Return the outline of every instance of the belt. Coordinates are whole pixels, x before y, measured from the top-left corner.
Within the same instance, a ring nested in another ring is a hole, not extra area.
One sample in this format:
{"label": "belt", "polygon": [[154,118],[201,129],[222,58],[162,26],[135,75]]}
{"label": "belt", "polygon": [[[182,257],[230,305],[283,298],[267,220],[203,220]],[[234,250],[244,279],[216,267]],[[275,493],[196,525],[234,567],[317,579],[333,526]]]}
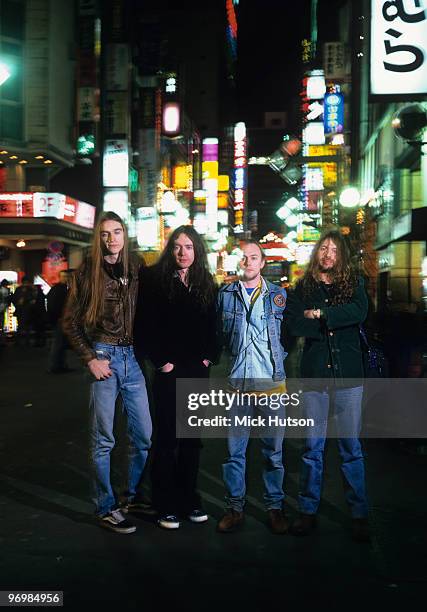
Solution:
{"label": "belt", "polygon": [[108,336],[102,336],[95,339],[96,343],[97,342],[118,346],[132,346],[133,344],[133,339],[129,337],[120,338]]}

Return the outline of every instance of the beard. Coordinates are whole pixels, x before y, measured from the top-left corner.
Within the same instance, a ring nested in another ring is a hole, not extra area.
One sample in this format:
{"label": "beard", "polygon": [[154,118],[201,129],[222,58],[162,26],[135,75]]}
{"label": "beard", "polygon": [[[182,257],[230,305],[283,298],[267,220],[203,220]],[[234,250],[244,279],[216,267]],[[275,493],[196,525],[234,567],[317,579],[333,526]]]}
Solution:
{"label": "beard", "polygon": [[325,273],[331,276],[332,277],[335,275],[336,271],[336,263],[325,263],[327,262],[322,263],[322,261],[319,261],[318,265],[318,269],[319,273]]}

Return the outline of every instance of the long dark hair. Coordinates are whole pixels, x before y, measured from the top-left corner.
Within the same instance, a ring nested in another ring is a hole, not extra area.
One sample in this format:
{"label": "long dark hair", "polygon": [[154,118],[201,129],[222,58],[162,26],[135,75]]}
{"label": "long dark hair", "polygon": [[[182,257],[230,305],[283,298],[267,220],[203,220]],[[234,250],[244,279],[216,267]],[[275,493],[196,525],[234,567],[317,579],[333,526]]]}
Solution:
{"label": "long dark hair", "polygon": [[174,289],[177,285],[174,281],[174,276],[177,269],[174,253],[175,240],[183,233],[192,241],[194,252],[194,261],[188,271],[188,285],[191,291],[196,297],[202,308],[205,308],[212,304],[215,297],[216,287],[211,274],[209,271],[206,250],[204,243],[201,237],[198,233],[192,226],[182,225],[175,229],[170,236],[166,245],[155,267],[160,277],[160,280],[163,290],[172,298],[174,294]]}
{"label": "long dark hair", "polygon": [[74,294],[75,299],[80,308],[84,325],[89,328],[95,327],[102,313],[104,298],[104,285],[105,285],[103,268],[104,260],[104,255],[103,244],[101,240],[101,229],[102,223],[109,220],[118,222],[122,227],[124,234],[124,246],[119,256],[119,260],[123,266],[123,274],[126,279],[129,271],[128,240],[126,226],[120,217],[112,211],[108,211],[101,214],[95,226],[90,256],[87,259],[82,265],[82,271],[80,289],[78,292],[77,282],[73,279],[70,294]]}
{"label": "long dark hair", "polygon": [[318,241],[313,250],[306,270],[301,282],[303,289],[304,296],[309,297],[317,287],[320,281],[320,272],[318,254],[321,247],[325,240],[331,240],[337,248],[337,259],[333,270],[329,273],[334,289],[331,299],[332,304],[337,304],[348,303],[351,299],[358,280],[358,276],[356,271],[352,264],[349,249],[343,236],[339,230],[331,229],[325,232]]}

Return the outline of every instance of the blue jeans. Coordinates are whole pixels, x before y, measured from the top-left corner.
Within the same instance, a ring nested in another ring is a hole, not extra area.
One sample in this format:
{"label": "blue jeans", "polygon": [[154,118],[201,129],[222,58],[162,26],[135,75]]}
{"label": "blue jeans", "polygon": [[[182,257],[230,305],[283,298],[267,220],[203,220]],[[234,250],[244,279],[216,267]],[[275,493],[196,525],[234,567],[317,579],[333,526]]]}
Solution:
{"label": "blue jeans", "polygon": [[[226,501],[227,507],[242,513],[245,504],[246,486],[246,452],[250,435],[251,427],[242,425],[230,429],[227,441],[229,457],[223,465],[223,479],[227,490]],[[275,437],[261,437],[262,452],[264,459],[264,466],[262,475],[264,484],[264,500],[267,510],[282,508],[284,498],[283,485],[284,476],[283,455],[282,449],[284,434],[283,428],[278,428]],[[233,420],[236,413],[240,417],[244,415],[251,416],[255,413],[254,407],[246,404],[237,408],[234,404],[229,414]],[[284,409],[273,411],[259,407],[257,413],[268,418],[268,414],[276,414],[280,417],[284,417]]]}
{"label": "blue jeans", "polygon": [[361,406],[363,386],[351,388],[337,389],[333,393],[326,391],[322,392],[312,391],[303,393],[302,413],[303,418],[310,418],[314,419],[314,425],[305,441],[300,478],[300,490],[298,499],[300,512],[311,514],[316,514],[320,502],[323,472],[323,459],[327,427],[330,400],[334,410],[333,417],[336,425],[338,448],[342,460],[341,469],[344,479],[346,500],[350,507],[352,518],[365,518],[368,513],[368,506],[365,483],[364,459],[359,439],[361,424]]}
{"label": "blue jeans", "polygon": [[93,343],[98,359],[106,359],[110,361],[109,366],[113,373],[111,377],[105,380],[92,382],[90,389],[90,417],[91,455],[93,471],[93,497],[96,515],[102,516],[118,506],[112,489],[110,477],[110,457],[115,444],[113,430],[116,398],[121,395],[128,422],[128,435],[130,441],[126,496],[131,500],[136,496],[151,444],[152,427],[145,380],[141,370],[135,358],[133,348],[97,343]]}

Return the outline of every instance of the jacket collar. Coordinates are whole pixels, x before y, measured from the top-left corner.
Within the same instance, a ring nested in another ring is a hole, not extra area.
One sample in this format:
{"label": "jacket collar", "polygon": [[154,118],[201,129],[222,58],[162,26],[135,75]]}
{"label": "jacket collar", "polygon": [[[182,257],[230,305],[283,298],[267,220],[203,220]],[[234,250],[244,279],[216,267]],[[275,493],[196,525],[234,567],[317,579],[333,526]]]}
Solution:
{"label": "jacket collar", "polygon": [[[271,293],[280,293],[281,288],[262,277],[263,283],[263,289],[267,289]],[[239,281],[235,281],[235,282],[225,285],[222,291],[227,292],[240,292],[240,285]]]}

